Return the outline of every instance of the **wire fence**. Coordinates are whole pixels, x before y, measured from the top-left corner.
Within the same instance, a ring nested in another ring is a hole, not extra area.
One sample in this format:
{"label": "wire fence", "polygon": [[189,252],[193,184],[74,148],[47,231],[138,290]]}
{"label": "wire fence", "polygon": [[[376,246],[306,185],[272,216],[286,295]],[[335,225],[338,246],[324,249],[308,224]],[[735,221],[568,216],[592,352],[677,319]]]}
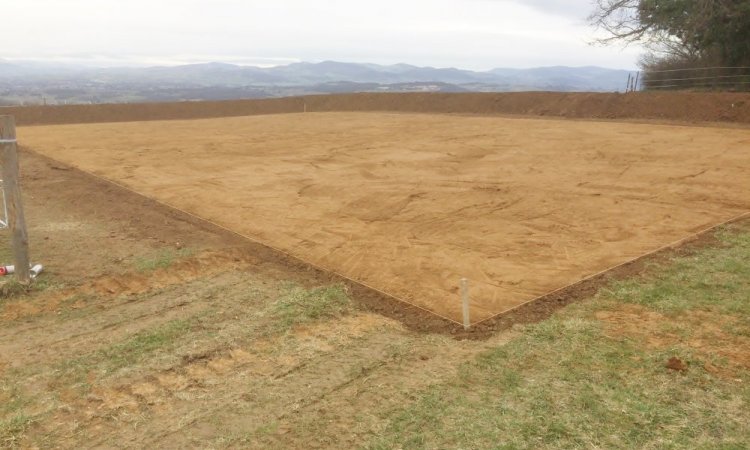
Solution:
{"label": "wire fence", "polygon": [[657,90],[694,90],[717,91],[750,91],[750,67],[741,67],[698,67],[661,70],[650,70],[629,74],[625,92]]}

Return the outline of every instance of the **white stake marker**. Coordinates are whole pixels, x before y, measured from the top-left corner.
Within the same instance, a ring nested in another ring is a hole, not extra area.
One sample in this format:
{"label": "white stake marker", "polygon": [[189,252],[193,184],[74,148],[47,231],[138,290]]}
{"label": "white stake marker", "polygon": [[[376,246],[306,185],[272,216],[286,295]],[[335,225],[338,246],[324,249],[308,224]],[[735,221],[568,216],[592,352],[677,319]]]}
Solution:
{"label": "white stake marker", "polygon": [[461,278],[460,286],[462,301],[463,315],[463,319],[464,329],[467,330],[470,328],[470,321],[469,298],[469,293],[468,280],[465,278]]}

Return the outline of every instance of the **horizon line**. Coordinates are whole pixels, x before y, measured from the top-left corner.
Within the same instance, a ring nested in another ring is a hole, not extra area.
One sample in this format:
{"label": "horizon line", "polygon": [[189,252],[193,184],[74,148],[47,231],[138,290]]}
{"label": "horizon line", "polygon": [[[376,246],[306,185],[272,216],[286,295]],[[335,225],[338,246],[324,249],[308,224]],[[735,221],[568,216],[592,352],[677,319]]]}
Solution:
{"label": "horizon line", "polygon": [[[621,71],[639,71],[638,67],[628,68],[602,66],[594,64],[574,65],[556,64],[520,66],[496,66],[486,69],[473,69],[457,66],[419,65],[407,62],[387,63],[380,63],[329,59],[319,60],[307,60],[287,58],[278,58],[228,57],[215,59],[211,58],[191,58],[170,60],[158,58],[131,59],[127,58],[77,57],[6,57],[0,56],[0,62],[50,64],[73,66],[92,69],[140,68],[179,67],[200,65],[219,64],[229,65],[237,67],[247,67],[265,69],[290,66],[296,64],[311,64],[334,63],[358,65],[373,65],[383,67],[390,67],[402,65],[440,70],[447,70],[451,69],[474,72],[488,72],[499,69],[520,70],[527,70],[549,68],[597,68]],[[251,64],[250,60],[258,60]],[[279,63],[271,63],[272,59]],[[247,63],[239,62],[244,59]],[[263,64],[262,60],[269,61]]]}

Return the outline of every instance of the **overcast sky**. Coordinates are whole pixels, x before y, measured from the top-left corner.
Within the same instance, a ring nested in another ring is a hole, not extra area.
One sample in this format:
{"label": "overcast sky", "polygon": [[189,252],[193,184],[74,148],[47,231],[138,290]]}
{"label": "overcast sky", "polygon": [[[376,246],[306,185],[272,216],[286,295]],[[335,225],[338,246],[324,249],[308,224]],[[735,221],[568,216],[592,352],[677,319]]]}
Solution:
{"label": "overcast sky", "polygon": [[588,45],[594,34],[584,21],[591,10],[591,0],[179,0],[7,0],[3,5],[5,45],[0,48],[0,59],[53,59],[63,61],[86,61],[101,65],[168,64],[216,61],[257,65],[273,65],[299,61],[316,61],[330,60],[389,64],[403,62],[413,64],[481,70],[497,67],[530,67],[556,65],[592,65],[629,69],[635,67],[640,48],[598,47]]}

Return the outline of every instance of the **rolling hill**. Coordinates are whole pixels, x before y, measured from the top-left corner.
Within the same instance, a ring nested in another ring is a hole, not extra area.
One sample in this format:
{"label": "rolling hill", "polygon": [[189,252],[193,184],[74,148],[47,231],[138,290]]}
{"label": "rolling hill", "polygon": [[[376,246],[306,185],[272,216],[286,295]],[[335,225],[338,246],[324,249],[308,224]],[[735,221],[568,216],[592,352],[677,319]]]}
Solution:
{"label": "rolling hill", "polygon": [[499,68],[482,72],[450,68],[419,67],[407,64],[383,65],[326,61],[318,63],[303,62],[267,68],[212,62],[177,66],[92,68],[67,64],[13,62],[0,60],[0,102],[5,104],[50,102],[55,103],[82,103],[250,98],[276,97],[290,95],[343,92],[422,92],[563,91],[567,92],[580,91],[608,92],[622,90],[629,72],[597,67],[545,67],[526,69]]}

